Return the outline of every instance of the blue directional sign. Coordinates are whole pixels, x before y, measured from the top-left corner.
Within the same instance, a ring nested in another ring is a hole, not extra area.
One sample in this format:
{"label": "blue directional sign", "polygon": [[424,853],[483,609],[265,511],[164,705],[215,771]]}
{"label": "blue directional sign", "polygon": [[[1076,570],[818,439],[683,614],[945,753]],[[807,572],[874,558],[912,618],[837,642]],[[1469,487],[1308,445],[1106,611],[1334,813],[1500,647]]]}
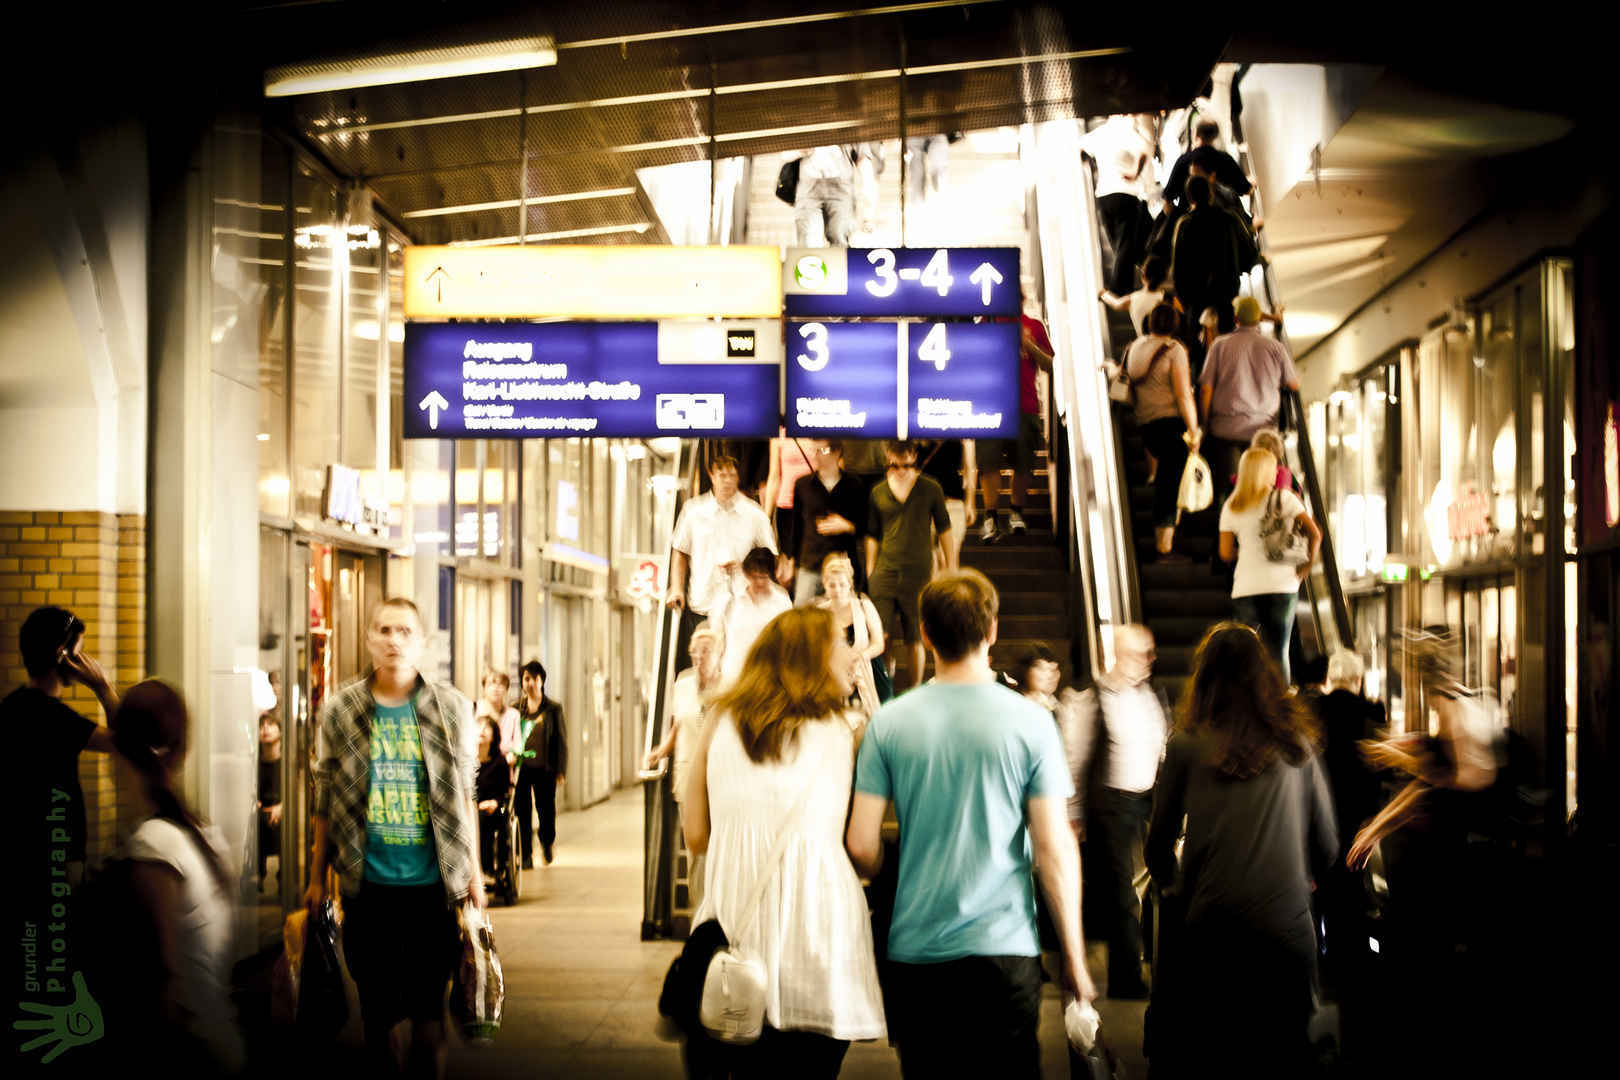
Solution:
{"label": "blue directional sign", "polygon": [[959,438],[1014,439],[1018,434],[1020,403],[1020,326],[1016,323],[951,324],[938,323],[910,325],[907,380],[908,438]]}
{"label": "blue directional sign", "polygon": [[1019,326],[1014,323],[853,323],[789,322],[786,353],[787,433],[794,436],[876,438],[913,437],[1016,438],[1019,418]]}
{"label": "blue directional sign", "polygon": [[820,318],[904,316],[931,317],[1015,316],[1021,313],[1020,253],[1017,248],[790,248],[783,269],[784,304],[787,316]]}
{"label": "blue directional sign", "polygon": [[786,348],[786,432],[791,436],[873,438],[895,438],[900,417],[898,328],[896,323],[805,323],[790,323]]}
{"label": "blue directional sign", "polygon": [[680,322],[503,324],[407,323],[403,353],[404,438],[654,437],[659,436],[767,438],[777,435],[779,423],[780,323],[772,319],[736,323]]}

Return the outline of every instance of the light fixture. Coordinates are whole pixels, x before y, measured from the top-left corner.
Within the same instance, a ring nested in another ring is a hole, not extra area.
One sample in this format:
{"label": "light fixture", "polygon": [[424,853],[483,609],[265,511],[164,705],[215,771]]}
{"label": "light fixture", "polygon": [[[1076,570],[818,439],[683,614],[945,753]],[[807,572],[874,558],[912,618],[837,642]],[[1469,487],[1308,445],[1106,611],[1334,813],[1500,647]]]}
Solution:
{"label": "light fixture", "polygon": [[271,98],[526,69],[555,65],[557,57],[553,39],[544,36],[338,61],[295,63],[269,69],[264,75],[264,94]]}

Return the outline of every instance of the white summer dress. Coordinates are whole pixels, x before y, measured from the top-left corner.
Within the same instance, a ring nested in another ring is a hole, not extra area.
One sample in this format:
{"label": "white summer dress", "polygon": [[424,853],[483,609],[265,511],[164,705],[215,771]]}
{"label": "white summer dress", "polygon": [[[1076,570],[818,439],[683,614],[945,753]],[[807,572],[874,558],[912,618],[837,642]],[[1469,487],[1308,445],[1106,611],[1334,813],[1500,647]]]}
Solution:
{"label": "white summer dress", "polygon": [[[694,924],[717,917],[734,946],[742,945],[761,960],[767,972],[766,1023],[779,1031],[812,1031],[839,1040],[870,1040],[884,1037],[886,1029],[866,898],[843,843],[852,786],[855,747],[851,721],[841,714],[801,725],[780,762],[757,764],[748,758],[730,715],[721,715],[709,750],[707,780],[711,829],[707,853],[706,894],[694,916]],[[739,942],[737,923],[761,866],[773,847],[777,831],[829,749],[807,807],[760,902],[751,927]]]}

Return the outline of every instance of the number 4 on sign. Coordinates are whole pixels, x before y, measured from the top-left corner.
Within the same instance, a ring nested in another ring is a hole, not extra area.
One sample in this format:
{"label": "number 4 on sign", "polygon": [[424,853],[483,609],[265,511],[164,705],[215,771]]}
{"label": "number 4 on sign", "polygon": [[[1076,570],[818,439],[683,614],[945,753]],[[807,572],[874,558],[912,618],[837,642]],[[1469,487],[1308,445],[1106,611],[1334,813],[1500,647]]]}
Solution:
{"label": "number 4 on sign", "polygon": [[926,336],[918,349],[919,360],[924,363],[933,363],[938,371],[943,371],[951,355],[947,345],[945,324],[936,324]]}

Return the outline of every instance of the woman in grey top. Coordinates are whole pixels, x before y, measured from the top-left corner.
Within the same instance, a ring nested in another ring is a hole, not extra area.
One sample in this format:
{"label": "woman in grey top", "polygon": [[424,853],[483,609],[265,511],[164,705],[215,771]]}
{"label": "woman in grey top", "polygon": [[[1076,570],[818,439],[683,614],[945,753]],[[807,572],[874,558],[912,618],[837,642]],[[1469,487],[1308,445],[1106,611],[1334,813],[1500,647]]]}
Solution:
{"label": "woman in grey top", "polygon": [[[1253,629],[1223,622],[1205,636],[1156,787],[1145,862],[1164,893],[1165,914],[1153,995],[1153,1021],[1147,1037],[1155,1076],[1207,1071],[1212,1063],[1230,1064],[1231,1047],[1242,1047],[1245,1075],[1300,1075],[1310,1049],[1305,1039],[1316,978],[1316,941],[1310,903],[1313,880],[1336,858],[1338,844],[1330,786],[1315,752],[1319,734],[1315,719],[1285,688],[1279,669]],[[1184,847],[1178,864],[1176,849],[1185,817]]]}
{"label": "woman in grey top", "polygon": [[1135,340],[1125,354],[1122,365],[1135,390],[1134,410],[1140,436],[1152,463],[1154,491],[1153,518],[1158,562],[1189,563],[1191,558],[1173,551],[1178,495],[1189,450],[1198,448],[1202,435],[1197,422],[1188,357],[1185,347],[1175,338],[1180,316],[1172,305],[1159,303],[1148,316],[1148,334]]}

